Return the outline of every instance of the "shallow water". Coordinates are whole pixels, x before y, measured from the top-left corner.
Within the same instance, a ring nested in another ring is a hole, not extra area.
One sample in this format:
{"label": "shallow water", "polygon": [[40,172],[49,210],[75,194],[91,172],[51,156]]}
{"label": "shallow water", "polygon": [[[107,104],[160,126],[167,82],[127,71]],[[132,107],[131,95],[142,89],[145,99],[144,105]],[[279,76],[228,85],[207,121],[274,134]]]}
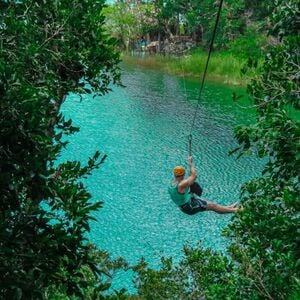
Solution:
{"label": "shallow water", "polygon": [[[75,159],[84,162],[97,150],[108,155],[106,162],[86,181],[94,200],[104,200],[104,207],[95,214],[99,222],[92,222],[89,238],[102,249],[108,250],[115,257],[121,256],[134,265],[142,256],[154,267],[159,266],[159,255],[173,256],[177,261],[182,254],[183,245],[187,243],[194,245],[200,240],[204,246],[223,251],[226,246],[226,240],[220,236],[222,230],[230,220],[230,215],[220,215],[210,212],[201,213],[193,216],[185,215],[177,209],[168,196],[167,187],[172,177],[172,168],[179,164],[186,164],[187,152],[187,137],[191,130],[191,121],[194,115],[199,91],[199,80],[190,80],[134,67],[124,66],[123,73],[123,82],[127,88],[114,87],[111,94],[99,98],[85,97],[81,103],[78,96],[69,96],[62,109],[67,117],[71,117],[75,125],[81,128],[79,133],[69,138],[70,143],[60,159],[65,160]],[[238,160],[228,156],[228,152],[236,146],[232,129],[238,123],[249,123],[254,119],[252,110],[241,108],[231,100],[232,91],[245,94],[243,90],[214,83],[206,83],[203,97],[198,107],[197,117],[193,131],[193,152],[194,162],[197,168],[199,180],[204,189],[203,198],[223,204],[230,204],[238,200],[239,190],[242,184],[259,173],[261,162],[253,156]],[[120,273],[114,281],[114,287],[125,287],[131,289],[131,277]]]}

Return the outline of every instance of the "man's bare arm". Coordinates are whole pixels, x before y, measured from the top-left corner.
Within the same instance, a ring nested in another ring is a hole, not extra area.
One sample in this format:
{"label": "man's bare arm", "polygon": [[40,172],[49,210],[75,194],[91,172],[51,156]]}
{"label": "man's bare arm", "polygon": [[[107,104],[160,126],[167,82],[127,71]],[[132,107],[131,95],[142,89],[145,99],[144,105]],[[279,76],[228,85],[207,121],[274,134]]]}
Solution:
{"label": "man's bare arm", "polygon": [[187,178],[181,181],[179,185],[178,186],[178,190],[180,193],[184,193],[186,189],[194,183],[197,177],[196,169],[195,168],[192,160],[192,156],[191,155],[188,159],[188,161],[190,168],[190,176]]}

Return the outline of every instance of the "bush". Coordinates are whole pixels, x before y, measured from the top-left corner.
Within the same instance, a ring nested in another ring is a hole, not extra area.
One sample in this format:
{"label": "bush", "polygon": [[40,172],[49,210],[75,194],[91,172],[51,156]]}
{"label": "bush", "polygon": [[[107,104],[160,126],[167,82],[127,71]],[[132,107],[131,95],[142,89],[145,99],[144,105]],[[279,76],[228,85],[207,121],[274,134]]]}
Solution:
{"label": "bush", "polygon": [[84,277],[86,272],[97,278],[106,272],[95,255],[96,250],[87,243],[85,236],[92,218],[90,212],[101,207],[101,202],[91,202],[91,196],[81,181],[104,161],[105,157],[98,152],[87,159],[87,165],[83,166],[78,162],[64,162],[56,169],[55,162],[61,150],[67,144],[61,140],[63,134],[71,134],[79,130],[72,125],[72,120],[66,120],[59,110],[68,93],[89,93],[94,92],[101,95],[109,91],[109,82],[118,82],[120,77],[118,69],[119,56],[114,49],[115,43],[103,30],[104,19],[99,15],[103,6],[103,1],[94,0],[76,1],[0,1],[0,36],[1,40],[0,55],[0,95],[1,99],[0,120],[0,168],[1,172],[0,189],[1,198],[0,207],[0,299],[40,299],[45,297],[49,287],[54,286],[58,290],[64,291],[66,296],[75,295],[81,297],[89,286],[100,296],[107,285],[98,284],[94,285]]}
{"label": "bush", "polygon": [[263,52],[265,49],[267,45],[267,38],[262,34],[258,33],[256,29],[250,27],[245,33],[227,44],[227,52],[231,53],[232,55],[237,56],[241,58],[246,59],[250,57],[255,59],[259,59],[262,58]]}

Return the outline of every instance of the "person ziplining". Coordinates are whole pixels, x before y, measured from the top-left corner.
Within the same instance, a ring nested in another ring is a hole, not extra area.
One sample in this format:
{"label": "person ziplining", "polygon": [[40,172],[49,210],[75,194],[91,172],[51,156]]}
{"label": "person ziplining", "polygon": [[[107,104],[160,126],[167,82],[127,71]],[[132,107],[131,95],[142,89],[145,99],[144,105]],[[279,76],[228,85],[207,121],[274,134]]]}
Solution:
{"label": "person ziplining", "polygon": [[222,214],[235,212],[239,210],[238,203],[235,203],[228,206],[223,206],[206,200],[200,199],[202,193],[202,189],[196,181],[197,175],[192,159],[192,131],[195,124],[198,109],[208,68],[210,57],[213,49],[213,45],[220,16],[223,2],[223,0],[220,0],[219,7],[213,32],[208,55],[205,67],[199,92],[197,103],[194,115],[192,119],[189,140],[189,154],[188,163],[190,167],[190,173],[189,177],[185,178],[185,168],[182,166],[176,166],[173,171],[174,178],[168,189],[171,198],[180,209],[185,213],[191,215],[203,211],[210,210]]}
{"label": "person ziplining", "polygon": [[182,166],[176,166],[173,170],[174,179],[173,179],[168,188],[169,195],[175,204],[179,207],[181,211],[189,215],[193,215],[199,212],[208,211],[213,211],[220,214],[231,213],[235,212],[239,210],[238,203],[235,203],[227,206],[223,206],[200,198],[202,194],[202,189],[196,181],[197,175],[196,169],[193,163],[192,156],[188,156],[188,162],[190,169],[190,175],[185,179],[186,169]]}

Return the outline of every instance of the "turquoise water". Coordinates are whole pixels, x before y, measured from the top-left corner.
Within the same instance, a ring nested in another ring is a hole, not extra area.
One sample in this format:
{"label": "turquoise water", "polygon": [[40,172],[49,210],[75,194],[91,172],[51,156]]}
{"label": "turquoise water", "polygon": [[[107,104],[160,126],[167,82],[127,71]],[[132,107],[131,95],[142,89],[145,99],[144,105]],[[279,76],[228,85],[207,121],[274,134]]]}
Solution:
{"label": "turquoise water", "polygon": [[[218,215],[212,212],[206,212],[191,216],[183,214],[170,200],[167,193],[167,187],[172,177],[172,168],[178,164],[186,164],[187,152],[187,138],[191,128],[191,120],[194,114],[199,90],[199,81],[170,76],[162,73],[126,66],[123,71],[123,82],[127,88],[114,87],[110,94],[100,98],[85,97],[81,103],[78,96],[69,96],[62,109],[67,117],[71,117],[75,125],[81,128],[79,133],[69,138],[70,142],[61,159],[66,160],[76,159],[85,162],[97,149],[108,155],[106,161],[86,182],[94,199],[104,201],[104,207],[96,213],[97,221],[92,223],[89,238],[101,248],[109,251],[113,257],[123,256],[129,263],[134,264],[143,256],[154,267],[158,267],[161,255],[174,257],[176,262],[181,256],[183,245],[187,243],[194,245],[200,241],[206,246],[222,252],[226,246],[226,240],[220,236],[222,230],[230,220],[231,215]],[[244,182],[257,175],[260,169],[260,162],[254,157],[249,157],[238,160],[228,156],[228,152],[236,146],[231,128],[238,123],[250,123],[253,119],[253,113],[248,109],[244,109],[232,102],[231,97],[233,90],[243,94],[244,91],[214,83],[207,83],[204,91],[204,95],[197,112],[197,120],[193,129],[193,155],[199,178],[204,189],[203,198],[226,205],[238,200],[239,190]],[[131,287],[131,275],[118,274],[114,282],[115,287]]]}

